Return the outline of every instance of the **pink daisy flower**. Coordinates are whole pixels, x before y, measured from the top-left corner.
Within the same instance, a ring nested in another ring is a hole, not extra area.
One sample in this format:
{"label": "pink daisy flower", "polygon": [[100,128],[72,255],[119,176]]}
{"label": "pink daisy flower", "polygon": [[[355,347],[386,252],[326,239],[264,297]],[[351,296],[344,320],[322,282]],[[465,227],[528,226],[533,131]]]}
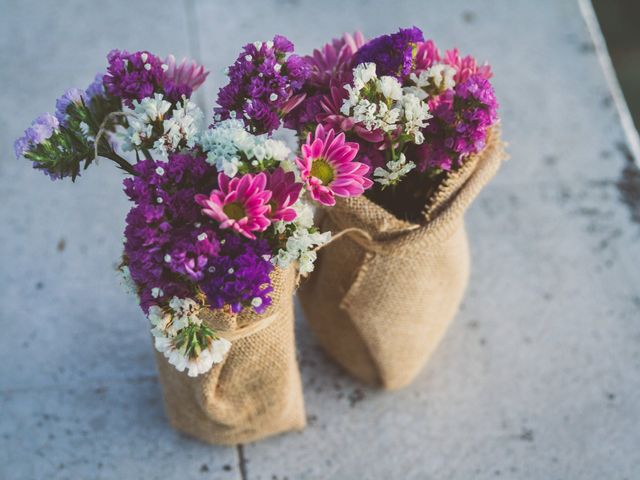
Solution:
{"label": "pink daisy flower", "polygon": [[331,206],[336,203],[335,196],[347,197],[361,195],[364,191],[372,186],[372,181],[364,176],[370,171],[368,165],[353,160],[358,152],[359,147],[357,143],[346,142],[344,133],[336,135],[333,129],[325,130],[322,125],[317,125],[314,138],[310,132],[305,145],[301,146],[302,158],[295,158],[301,173],[301,177],[313,199],[324,205]]}
{"label": "pink daisy flower", "polygon": [[335,39],[321,48],[313,51],[313,55],[305,57],[311,67],[311,74],[308,81],[311,85],[323,88],[328,88],[333,81],[336,84],[340,84],[348,83],[351,79],[352,59],[357,50],[366,43],[364,37],[361,32],[355,32],[353,36],[345,32],[341,38]]}
{"label": "pink daisy flower", "polygon": [[297,183],[293,172],[286,172],[281,168],[277,168],[269,175],[267,183],[267,189],[271,191],[272,195],[269,203],[270,207],[270,218],[274,221],[281,220],[287,222],[293,221],[297,215],[296,211],[292,207],[299,197],[302,186],[302,183]]}
{"label": "pink daisy flower", "polygon": [[265,189],[267,180],[266,173],[260,173],[256,175],[246,174],[241,177],[230,178],[221,172],[218,176],[218,190],[213,190],[209,196],[200,194],[195,196],[195,201],[203,207],[203,213],[219,222],[221,230],[229,228],[236,232],[241,234],[250,239],[255,239],[254,231],[264,231],[271,223],[268,217],[270,207],[268,203],[271,197],[271,192]]}
{"label": "pink daisy flower", "polygon": [[167,70],[165,72],[165,77],[171,80],[176,84],[183,85],[188,85],[194,91],[203,84],[210,72],[205,72],[204,67],[192,60],[183,59],[179,65],[176,62],[174,55],[169,55],[164,62],[167,66]]}
{"label": "pink daisy flower", "polygon": [[432,40],[428,40],[426,41],[417,43],[415,51],[414,63],[416,71],[425,70],[429,68],[440,61],[440,54],[436,46]]}

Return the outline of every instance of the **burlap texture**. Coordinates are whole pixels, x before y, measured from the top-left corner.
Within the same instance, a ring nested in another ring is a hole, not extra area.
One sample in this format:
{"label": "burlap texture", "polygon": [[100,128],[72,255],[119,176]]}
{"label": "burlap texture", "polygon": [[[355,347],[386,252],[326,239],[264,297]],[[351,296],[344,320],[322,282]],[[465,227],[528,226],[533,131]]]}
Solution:
{"label": "burlap texture", "polygon": [[256,322],[267,320],[268,326],[246,337],[232,340],[231,349],[222,363],[216,365],[207,373],[194,378],[188,377],[187,372],[179,372],[157,351],[156,357],[163,393],[166,413],[172,426],[178,430],[209,443],[230,445],[255,441],[268,436],[292,430],[301,430],[306,424],[300,376],[296,358],[294,330],[293,296],[296,273],[294,267],[284,270],[276,269],[272,275],[272,305],[260,316],[248,309],[236,315],[218,310],[208,312],[204,319],[207,325],[225,336],[225,331],[233,333],[239,329],[245,330]]}
{"label": "burlap texture", "polygon": [[469,276],[469,249],[464,224],[464,212],[482,188],[494,175],[504,157],[504,148],[497,131],[492,131],[487,146],[478,156],[468,160],[463,168],[447,177],[427,203],[420,223],[414,224],[399,219],[365,197],[340,199],[335,207],[324,211],[320,229],[336,233],[354,227],[367,233],[371,239],[357,232],[350,232],[320,250],[315,273],[301,285],[299,296],[308,322],[327,353],[355,377],[367,383],[390,389],[400,388],[410,383],[421,370],[439,343],[459,307]]}

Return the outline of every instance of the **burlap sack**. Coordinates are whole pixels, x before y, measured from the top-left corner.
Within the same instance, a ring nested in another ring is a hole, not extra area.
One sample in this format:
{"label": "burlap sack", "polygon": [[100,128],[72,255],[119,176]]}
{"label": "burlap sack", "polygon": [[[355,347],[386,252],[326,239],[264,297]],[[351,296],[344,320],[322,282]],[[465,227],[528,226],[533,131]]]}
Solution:
{"label": "burlap sack", "polygon": [[504,157],[504,149],[497,131],[492,131],[486,148],[457,172],[449,176],[434,193],[427,203],[420,223],[414,224],[399,219],[365,197],[341,199],[336,206],[324,212],[321,228],[335,233],[351,228],[343,236],[320,250],[316,268],[310,279],[301,285],[299,296],[308,322],[327,353],[355,377],[367,383],[390,389],[400,388],[410,383],[420,371],[440,341],[459,307],[469,276],[469,251],[463,218],[464,212],[482,188],[494,175]]}
{"label": "burlap sack", "polygon": [[206,442],[227,445],[250,442],[283,432],[303,429],[306,421],[294,339],[293,295],[295,284],[296,270],[291,267],[286,270],[276,269],[272,275],[272,305],[260,316],[248,310],[235,315],[221,311],[209,311],[203,321],[232,343],[231,349],[222,363],[216,365],[207,373],[194,378],[188,377],[187,372],[179,372],[157,351],[156,357],[163,393],[166,413],[171,424],[176,429]]}

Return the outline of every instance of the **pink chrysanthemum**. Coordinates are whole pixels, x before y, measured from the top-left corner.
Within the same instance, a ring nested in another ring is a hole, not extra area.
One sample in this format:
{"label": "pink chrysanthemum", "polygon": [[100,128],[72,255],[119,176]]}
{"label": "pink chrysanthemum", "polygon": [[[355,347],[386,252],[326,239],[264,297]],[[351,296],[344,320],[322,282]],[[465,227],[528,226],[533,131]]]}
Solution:
{"label": "pink chrysanthemum", "polygon": [[333,129],[325,130],[322,125],[318,125],[314,136],[310,133],[305,144],[301,148],[302,158],[295,158],[301,173],[301,177],[313,199],[324,205],[331,206],[336,203],[335,196],[347,197],[361,195],[364,191],[372,186],[372,181],[364,176],[370,171],[367,165],[353,160],[358,152],[359,147],[357,143],[346,142],[344,133],[336,135]]}
{"label": "pink chrysanthemum", "polygon": [[348,82],[352,73],[352,59],[356,51],[366,43],[364,38],[361,32],[355,32],[353,36],[348,33],[344,33],[342,37],[337,39],[333,39],[331,43],[326,44],[320,49],[314,49],[312,56],[305,57],[311,67],[311,74],[308,80],[309,83],[317,87],[328,88],[331,83],[340,85]]}
{"label": "pink chrysanthemum", "polygon": [[241,177],[230,178],[221,172],[218,176],[219,190],[213,190],[209,196],[200,194],[195,197],[196,202],[203,207],[203,213],[220,222],[220,229],[229,228],[236,232],[241,234],[250,239],[255,239],[254,231],[264,231],[271,223],[268,217],[270,207],[268,202],[271,198],[271,192],[266,189],[267,178],[264,172],[256,175],[246,174]]}
{"label": "pink chrysanthemum", "polygon": [[302,186],[302,183],[297,183],[293,172],[286,172],[281,168],[277,168],[269,175],[267,183],[267,188],[272,194],[269,204],[270,206],[270,218],[275,221],[280,220],[287,222],[291,222],[296,218],[297,214],[292,207],[299,197]]}
{"label": "pink chrysanthemum", "polygon": [[492,77],[491,67],[486,63],[482,65],[478,65],[475,59],[470,55],[462,58],[459,56],[459,52],[457,48],[446,51],[443,60],[444,63],[452,67],[456,70],[454,77],[456,84],[461,83],[468,79],[472,75],[477,74],[488,80]]}
{"label": "pink chrysanthemum", "polygon": [[194,91],[204,83],[209,73],[205,71],[204,66],[200,65],[192,60],[183,59],[179,65],[176,62],[174,55],[169,55],[164,62],[168,67],[164,74],[166,78],[173,81],[174,83],[182,85],[187,85]]}

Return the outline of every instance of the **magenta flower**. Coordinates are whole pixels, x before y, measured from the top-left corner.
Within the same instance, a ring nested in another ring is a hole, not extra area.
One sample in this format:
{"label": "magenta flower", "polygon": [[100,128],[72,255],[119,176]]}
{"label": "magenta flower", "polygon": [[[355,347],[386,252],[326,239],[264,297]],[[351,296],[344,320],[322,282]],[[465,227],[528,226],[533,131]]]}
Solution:
{"label": "magenta flower", "polygon": [[263,172],[256,175],[246,174],[241,177],[230,178],[223,173],[218,174],[219,190],[213,190],[209,196],[199,194],[195,196],[196,202],[203,207],[202,212],[220,223],[220,229],[230,229],[250,239],[255,239],[254,231],[264,231],[271,223],[268,216],[270,210],[269,201],[271,197],[271,192],[265,189],[267,180],[266,174]]}
{"label": "magenta flower", "polygon": [[203,84],[210,72],[205,71],[204,66],[198,64],[197,62],[183,58],[180,64],[178,65],[174,56],[173,55],[169,55],[164,62],[168,67],[164,73],[165,78],[171,81],[175,84],[186,85],[194,91]]}
{"label": "magenta flower", "polygon": [[318,88],[328,89],[331,84],[342,85],[351,81],[352,69],[352,60],[355,53],[365,44],[365,40],[361,32],[355,32],[353,36],[348,33],[344,33],[342,37],[337,39],[333,39],[331,43],[326,44],[320,49],[314,49],[312,56],[305,57],[311,68],[311,74],[308,79],[308,83]]}
{"label": "magenta flower", "polygon": [[267,188],[272,194],[270,202],[270,216],[273,221],[281,220],[287,222],[293,221],[297,215],[296,211],[292,207],[299,197],[302,186],[302,183],[297,183],[293,172],[286,172],[281,168],[277,168],[269,175],[267,183]]}
{"label": "magenta flower", "polygon": [[431,39],[423,42],[419,42],[416,47],[414,62],[415,71],[426,70],[436,63],[440,62],[440,54],[435,44]]}
{"label": "magenta flower", "polygon": [[492,72],[490,66],[486,63],[482,65],[478,65],[475,59],[470,55],[462,58],[459,56],[459,52],[457,48],[446,51],[442,62],[456,69],[456,74],[454,75],[454,79],[457,84],[465,81],[472,75],[478,75],[488,80],[492,77]]}
{"label": "magenta flower", "polygon": [[301,147],[302,158],[296,158],[296,162],[301,172],[301,177],[313,199],[324,205],[331,206],[336,203],[335,196],[347,197],[361,195],[364,191],[372,186],[372,181],[364,176],[370,171],[368,166],[362,163],[353,161],[359,149],[358,143],[346,142],[344,133],[336,135],[333,129],[325,130],[322,125],[318,125],[314,136],[310,133],[307,138],[306,144]]}

